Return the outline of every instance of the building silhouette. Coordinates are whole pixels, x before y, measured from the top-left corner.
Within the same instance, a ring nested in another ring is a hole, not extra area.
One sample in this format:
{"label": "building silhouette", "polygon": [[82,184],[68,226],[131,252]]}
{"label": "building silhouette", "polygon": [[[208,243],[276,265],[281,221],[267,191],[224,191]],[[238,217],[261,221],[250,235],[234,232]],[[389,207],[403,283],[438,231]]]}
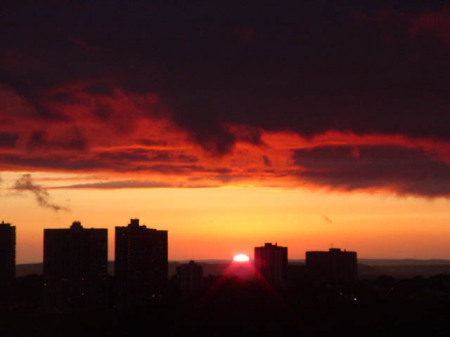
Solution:
{"label": "building silhouette", "polygon": [[54,310],[71,310],[100,308],[106,306],[107,302],[107,229],[86,229],[82,227],[81,223],[76,221],[67,229],[44,229],[44,261],[43,265],[44,281],[44,304],[47,309]]}
{"label": "building silhouette", "polygon": [[285,285],[287,280],[288,264],[288,248],[279,246],[277,244],[265,243],[265,245],[261,247],[255,247],[254,251],[255,255],[254,265],[256,269],[266,280],[270,284],[275,287],[279,287]]}
{"label": "building silhouette", "polygon": [[16,228],[10,224],[3,221],[0,224],[0,302],[7,301],[11,293],[12,284],[14,280],[15,276],[15,266],[16,244]]}
{"label": "building silhouette", "polygon": [[176,273],[181,293],[184,295],[189,295],[197,293],[202,289],[203,283],[203,270],[202,266],[192,261],[188,263],[179,265],[177,268]]}
{"label": "building silhouette", "polygon": [[167,284],[168,272],[168,232],[163,230],[158,230],[139,225],[139,219],[131,219],[127,227],[115,227],[115,271],[116,285],[117,305],[123,308],[141,306],[148,304],[161,296]]}
{"label": "building silhouette", "polygon": [[357,253],[344,251],[338,248],[330,248],[329,251],[310,251],[306,252],[306,268],[309,275],[314,281],[319,282],[344,283],[357,281]]}

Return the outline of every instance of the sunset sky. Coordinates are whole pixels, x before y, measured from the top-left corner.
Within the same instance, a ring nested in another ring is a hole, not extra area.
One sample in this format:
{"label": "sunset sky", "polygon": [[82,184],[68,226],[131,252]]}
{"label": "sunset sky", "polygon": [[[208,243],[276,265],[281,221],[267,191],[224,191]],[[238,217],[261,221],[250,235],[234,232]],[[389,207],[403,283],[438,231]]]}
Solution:
{"label": "sunset sky", "polygon": [[85,227],[109,228],[109,259],[114,259],[114,226],[125,226],[135,217],[148,226],[169,231],[169,260],[230,259],[239,252],[253,257],[253,247],[270,242],[289,247],[289,259],[304,258],[306,250],[326,250],[332,246],[354,251],[362,258],[450,258],[450,6],[444,1],[258,1],[130,1],[50,1],[45,5],[36,1],[7,1],[0,9],[0,219],[17,226],[17,263],[42,262],[43,228],[65,228],[78,219]]}

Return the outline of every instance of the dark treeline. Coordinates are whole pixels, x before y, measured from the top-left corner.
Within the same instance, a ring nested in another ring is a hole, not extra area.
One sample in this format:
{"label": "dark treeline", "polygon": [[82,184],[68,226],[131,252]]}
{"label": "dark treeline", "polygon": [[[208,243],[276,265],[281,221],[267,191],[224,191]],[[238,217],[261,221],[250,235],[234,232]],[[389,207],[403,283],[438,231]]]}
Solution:
{"label": "dark treeline", "polygon": [[[363,280],[350,284],[312,283],[307,280],[299,280],[280,290],[276,290],[254,279],[244,279],[236,277],[210,276],[205,278],[202,289],[195,294],[187,295],[180,292],[176,276],[171,279],[163,296],[144,306],[119,310],[114,305],[114,291],[110,292],[109,306],[103,310],[75,309],[58,313],[45,311],[42,306],[42,277],[37,275],[16,278],[8,299],[2,302],[0,321],[0,336],[7,336],[181,336],[331,336],[401,336],[414,333],[424,336],[450,336],[450,275],[438,275],[426,278],[420,277],[405,279],[382,276],[374,280]],[[114,277],[108,279],[112,290],[114,284]]]}

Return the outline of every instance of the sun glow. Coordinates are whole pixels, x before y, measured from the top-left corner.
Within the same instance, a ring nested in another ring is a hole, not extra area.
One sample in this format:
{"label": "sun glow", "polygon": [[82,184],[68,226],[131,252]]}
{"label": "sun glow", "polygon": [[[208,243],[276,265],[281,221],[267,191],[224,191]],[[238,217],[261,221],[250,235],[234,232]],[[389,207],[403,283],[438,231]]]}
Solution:
{"label": "sun glow", "polygon": [[235,256],[234,255],[233,261],[236,262],[247,262],[249,261],[249,257],[247,255],[243,254],[239,254]]}

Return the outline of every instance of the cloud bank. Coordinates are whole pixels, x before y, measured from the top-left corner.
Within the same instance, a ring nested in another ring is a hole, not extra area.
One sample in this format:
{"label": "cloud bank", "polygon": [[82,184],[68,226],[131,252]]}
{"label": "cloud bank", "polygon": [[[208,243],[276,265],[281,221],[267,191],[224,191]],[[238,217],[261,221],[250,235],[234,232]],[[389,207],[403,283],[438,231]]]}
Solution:
{"label": "cloud bank", "polygon": [[[322,186],[349,191],[378,189],[400,194],[412,194],[428,197],[449,196],[450,134],[450,95],[448,81],[450,77],[449,8],[440,1],[394,3],[386,1],[360,3],[318,1],[311,3],[287,1],[275,6],[268,1],[212,3],[131,3],[110,0],[107,4],[92,4],[88,2],[44,4],[26,0],[23,5],[7,2],[0,23],[0,171],[99,172],[110,175],[119,189],[123,181],[151,181],[164,186],[189,186],[193,182],[206,186],[244,183],[277,186]],[[100,188],[112,188],[93,181]]]}

